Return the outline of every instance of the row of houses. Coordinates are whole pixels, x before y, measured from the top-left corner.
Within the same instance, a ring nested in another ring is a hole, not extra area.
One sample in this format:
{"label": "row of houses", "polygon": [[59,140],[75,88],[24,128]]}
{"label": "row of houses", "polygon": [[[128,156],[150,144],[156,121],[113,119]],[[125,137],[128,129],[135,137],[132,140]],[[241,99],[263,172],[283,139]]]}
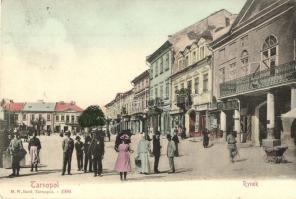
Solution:
{"label": "row of houses", "polygon": [[41,100],[37,102],[30,102],[24,103],[14,102],[10,100],[6,101],[2,100],[2,119],[8,122],[8,128],[21,127],[29,128],[32,127],[36,128],[38,122],[41,129],[42,130],[53,132],[74,131],[80,131],[78,120],[79,117],[83,111],[75,102],[66,102],[62,101],[54,103],[49,102],[45,102]]}
{"label": "row of houses", "polygon": [[[172,35],[154,52],[145,59],[149,67],[148,72],[149,78],[145,78],[145,83],[141,88],[134,82],[134,88],[128,92],[118,94],[114,100],[106,105],[106,115],[118,129],[127,128],[136,132],[148,130],[148,128],[154,132],[157,130],[164,134],[171,133],[172,129],[177,126],[185,127],[187,136],[198,136],[204,128],[213,131],[236,131],[243,142],[250,141],[259,146],[265,138],[279,139],[285,137],[290,138],[294,136],[291,130],[296,125],[295,118],[286,118],[282,116],[296,110],[296,4],[295,0],[247,0],[238,15],[231,13],[224,9],[214,13],[202,20]],[[138,119],[132,116],[136,113],[133,108],[139,101],[135,94],[138,88],[145,89],[144,105],[140,112],[142,116],[141,119],[144,129],[133,128],[132,123]],[[121,125],[123,120],[125,126]]]}

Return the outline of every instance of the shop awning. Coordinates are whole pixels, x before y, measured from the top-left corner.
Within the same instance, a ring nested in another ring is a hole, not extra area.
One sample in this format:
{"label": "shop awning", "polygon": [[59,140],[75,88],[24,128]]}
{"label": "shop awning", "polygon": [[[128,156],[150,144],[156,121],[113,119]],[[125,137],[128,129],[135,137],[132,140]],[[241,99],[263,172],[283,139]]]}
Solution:
{"label": "shop awning", "polygon": [[281,115],[282,118],[296,118],[296,108],[293,109],[286,113]]}

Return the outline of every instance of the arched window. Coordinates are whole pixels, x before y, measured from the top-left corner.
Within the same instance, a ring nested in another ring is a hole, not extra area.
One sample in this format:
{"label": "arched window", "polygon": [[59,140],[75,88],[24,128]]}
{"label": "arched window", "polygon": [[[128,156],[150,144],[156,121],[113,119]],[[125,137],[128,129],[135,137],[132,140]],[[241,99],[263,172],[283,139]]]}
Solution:
{"label": "arched window", "polygon": [[271,73],[274,69],[274,68],[278,63],[278,42],[275,36],[271,35],[272,36],[268,36],[265,40],[262,49],[262,63],[263,67],[272,69]]}

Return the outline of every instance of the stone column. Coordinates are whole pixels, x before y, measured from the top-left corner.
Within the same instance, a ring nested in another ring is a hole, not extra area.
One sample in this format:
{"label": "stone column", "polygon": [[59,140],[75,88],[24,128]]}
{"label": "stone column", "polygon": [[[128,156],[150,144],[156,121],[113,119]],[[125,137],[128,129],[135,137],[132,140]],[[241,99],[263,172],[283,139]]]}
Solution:
{"label": "stone column", "polygon": [[296,87],[292,87],[291,90],[291,110],[295,108],[296,108]]}
{"label": "stone column", "polygon": [[267,95],[267,139],[262,140],[263,147],[273,147],[281,145],[281,140],[275,139],[274,137],[275,119],[275,98],[273,93],[269,92]]}
{"label": "stone column", "polygon": [[221,110],[220,117],[220,130],[223,130],[221,131],[226,132],[226,114],[222,111]]}
{"label": "stone column", "polygon": [[274,94],[270,92],[267,95],[267,134],[267,139],[269,139],[274,138],[274,134],[275,120],[275,109]]}
{"label": "stone column", "polygon": [[240,137],[241,139],[241,132],[240,117],[240,111],[238,110],[234,110],[234,131],[238,132],[237,133],[238,138],[241,140]]}

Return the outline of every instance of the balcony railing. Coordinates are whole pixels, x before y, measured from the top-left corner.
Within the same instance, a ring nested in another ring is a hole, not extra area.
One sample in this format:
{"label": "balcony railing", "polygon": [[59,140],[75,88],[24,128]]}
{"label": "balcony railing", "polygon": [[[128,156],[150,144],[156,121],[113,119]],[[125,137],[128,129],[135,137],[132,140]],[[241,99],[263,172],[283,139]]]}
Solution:
{"label": "balcony railing", "polygon": [[163,100],[160,98],[154,98],[156,99],[152,99],[148,101],[148,106],[151,107],[158,107],[163,106]]}
{"label": "balcony railing", "polygon": [[246,76],[236,79],[225,82],[220,84],[220,97],[225,97],[246,92],[258,89],[262,89],[275,86],[278,85],[287,83],[294,82],[296,83],[296,62],[292,60],[292,62],[281,65],[265,70],[250,74]]}

